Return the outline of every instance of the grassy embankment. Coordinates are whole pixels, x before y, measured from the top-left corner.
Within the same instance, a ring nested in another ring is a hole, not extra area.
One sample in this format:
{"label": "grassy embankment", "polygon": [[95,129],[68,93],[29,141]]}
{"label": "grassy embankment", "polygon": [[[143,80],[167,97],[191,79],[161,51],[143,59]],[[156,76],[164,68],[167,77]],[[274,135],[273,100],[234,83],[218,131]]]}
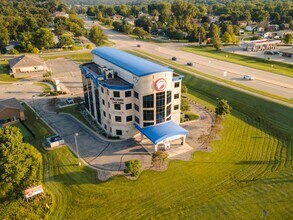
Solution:
{"label": "grassy embankment", "polygon": [[0,84],[12,83],[18,81],[19,79],[14,78],[10,77],[9,72],[9,68],[8,61],[0,60]]}
{"label": "grassy embankment", "polygon": [[253,68],[271,72],[282,75],[293,77],[293,65],[291,64],[284,63],[270,60],[270,61],[260,58],[247,56],[233,53],[226,52],[219,50],[214,49],[216,48],[210,47],[201,47],[190,46],[182,48],[182,50],[200,55],[220,60],[238,64],[245,66],[251,67]]}
{"label": "grassy embankment", "polygon": [[[227,87],[180,72],[180,74],[185,74],[184,83],[188,86],[190,98],[210,108],[214,108],[216,97],[227,99],[233,108],[232,115],[226,117],[223,123],[224,128],[220,133],[221,140],[211,142],[212,152],[195,152],[190,162],[176,161],[170,162],[168,170],[164,172],[144,171],[137,181],[131,181],[121,177],[116,177],[106,182],[99,182],[96,178],[96,172],[84,166],[76,167],[76,158],[66,147],[47,152],[42,151],[44,160],[44,180],[46,188],[52,193],[54,205],[50,208],[50,219],[108,219],[112,218],[125,219],[142,219],[146,218],[179,219],[195,218],[202,219],[261,219],[263,209],[267,210],[271,219],[291,219],[293,211],[292,204],[293,193],[292,188],[292,179],[293,171],[292,166],[293,146],[292,133],[293,109],[243,93]],[[35,133],[40,129],[34,128]]]}

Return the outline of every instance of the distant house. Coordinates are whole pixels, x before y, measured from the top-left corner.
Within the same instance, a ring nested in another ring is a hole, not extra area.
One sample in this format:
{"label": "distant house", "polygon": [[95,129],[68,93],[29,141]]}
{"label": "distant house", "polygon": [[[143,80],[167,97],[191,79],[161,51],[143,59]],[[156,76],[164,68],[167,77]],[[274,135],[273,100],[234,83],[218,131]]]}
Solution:
{"label": "distant house", "polygon": [[269,24],[266,29],[268,31],[278,31],[279,29],[279,25],[275,24]]}
{"label": "distant house", "polygon": [[210,23],[215,23],[219,21],[219,16],[210,16],[209,15]]}
{"label": "distant house", "polygon": [[65,12],[63,12],[57,11],[53,13],[53,17],[55,18],[62,17],[69,18],[69,15]]}
{"label": "distant house", "polygon": [[130,18],[126,18],[125,17],[124,22],[133,26],[135,25],[135,20]]}
{"label": "distant house", "polygon": [[122,20],[123,18],[123,16],[116,14],[112,16],[110,16],[111,19],[115,21]]}
{"label": "distant house", "polygon": [[1,101],[0,102],[0,128],[2,128],[2,127],[16,123],[20,120],[25,120],[25,113],[24,115],[25,108],[14,98],[10,98],[12,99],[8,99]]}
{"label": "distant house", "polygon": [[283,38],[285,34],[293,34],[293,31],[291,30],[282,30],[274,32],[276,33],[275,37],[276,35],[276,38],[281,39]]}
{"label": "distant house", "polygon": [[264,32],[265,29],[262,27],[258,27],[257,30],[259,32]]}
{"label": "distant house", "polygon": [[253,31],[254,27],[250,26],[246,26],[245,29],[245,31]]}
{"label": "distant house", "polygon": [[47,69],[45,62],[41,59],[35,56],[29,55],[23,55],[10,60],[9,59],[10,73],[10,74],[17,78],[18,77],[23,77],[28,75],[28,73],[44,72],[48,70]]}
{"label": "distant house", "polygon": [[239,21],[238,24],[241,28],[243,28],[247,26],[248,25],[247,21]]}
{"label": "distant house", "polygon": [[8,52],[13,48],[16,46],[20,46],[20,43],[16,41],[12,40],[13,41],[10,41],[8,46],[5,47],[6,51]]}
{"label": "distant house", "polygon": [[274,37],[276,35],[272,32],[271,32],[261,31],[263,32],[259,32],[257,33],[265,39],[270,39]]}
{"label": "distant house", "polygon": [[290,29],[290,24],[288,23],[284,23],[283,25],[284,29]]}

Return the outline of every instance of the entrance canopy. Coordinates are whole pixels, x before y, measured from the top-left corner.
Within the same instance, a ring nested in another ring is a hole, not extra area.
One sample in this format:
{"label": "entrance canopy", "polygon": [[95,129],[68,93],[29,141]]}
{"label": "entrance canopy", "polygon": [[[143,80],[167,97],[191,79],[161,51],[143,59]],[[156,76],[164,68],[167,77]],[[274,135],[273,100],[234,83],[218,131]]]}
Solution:
{"label": "entrance canopy", "polygon": [[169,140],[177,139],[181,136],[183,136],[187,135],[188,131],[183,128],[172,121],[168,121],[168,122],[158,124],[158,125],[151,126],[142,128],[137,125],[136,123],[134,124],[136,129],[137,129],[150,140],[156,145],[166,140],[171,141]]}

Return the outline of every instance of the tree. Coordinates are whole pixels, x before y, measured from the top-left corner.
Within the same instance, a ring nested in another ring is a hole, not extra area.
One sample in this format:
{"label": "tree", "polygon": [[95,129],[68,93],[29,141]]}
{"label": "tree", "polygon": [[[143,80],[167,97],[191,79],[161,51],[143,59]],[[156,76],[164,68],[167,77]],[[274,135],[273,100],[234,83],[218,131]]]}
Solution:
{"label": "tree", "polygon": [[133,31],[133,29],[131,25],[127,23],[128,24],[124,24],[122,28],[123,32],[127,34],[131,34]]}
{"label": "tree", "polygon": [[10,54],[15,54],[13,55],[19,54],[19,51],[14,48],[13,47],[10,51]]}
{"label": "tree", "polygon": [[232,43],[235,44],[239,43],[239,41],[238,37],[234,34],[231,35]]}
{"label": "tree", "polygon": [[6,195],[9,191],[20,191],[24,187],[30,186],[31,184],[39,182],[41,177],[41,170],[42,158],[40,154],[34,147],[29,144],[22,142],[23,136],[18,128],[8,126],[0,130],[0,195],[2,196]]}
{"label": "tree", "polygon": [[44,48],[48,48],[52,46],[53,46],[53,33],[49,30],[51,29],[45,28],[41,28],[37,30],[34,37],[35,44],[39,49]]}
{"label": "tree", "polygon": [[152,165],[157,168],[161,168],[168,160],[168,153],[164,151],[155,151],[152,155]]}
{"label": "tree", "polygon": [[10,40],[8,29],[5,27],[0,23],[0,49],[8,45]]}
{"label": "tree", "polygon": [[213,47],[217,50],[219,50],[222,46],[222,44],[220,38],[212,38]]}
{"label": "tree", "polygon": [[183,85],[181,87],[181,93],[188,93],[188,89],[187,86]]}
{"label": "tree", "polygon": [[223,99],[218,99],[218,103],[216,108],[215,111],[217,115],[222,116],[227,115],[225,114],[230,114],[231,112],[232,107],[229,105],[227,100]]}
{"label": "tree", "polygon": [[225,32],[222,37],[221,39],[223,43],[231,43],[232,42],[232,38],[230,34],[227,32]]}
{"label": "tree", "polygon": [[210,32],[209,33],[211,38],[219,38],[219,30],[220,32],[218,25],[214,24],[212,24],[210,28]]}
{"label": "tree", "polygon": [[59,36],[58,41],[59,39],[59,43],[58,43],[60,47],[70,46],[74,45],[74,41],[70,35],[68,34],[61,34],[63,35]]}
{"label": "tree", "polygon": [[144,37],[148,36],[148,32],[147,32],[143,29],[139,27],[137,27],[133,29],[133,34],[138,36],[140,38],[146,38]]}
{"label": "tree", "polygon": [[293,42],[293,34],[285,34],[283,38],[283,42],[286,44],[292,44]]}
{"label": "tree", "polygon": [[141,172],[141,167],[142,169],[141,162],[140,160],[128,160],[130,161],[126,161],[125,164],[126,167],[124,171],[125,173],[129,173],[132,175],[130,176],[138,177]]}
{"label": "tree", "polygon": [[187,98],[182,97],[181,100],[181,111],[189,111],[190,110],[190,106],[189,102]]}
{"label": "tree", "polygon": [[101,28],[97,26],[94,26],[90,31],[89,35],[91,40],[96,44],[99,46],[102,45],[107,38],[104,34]]}

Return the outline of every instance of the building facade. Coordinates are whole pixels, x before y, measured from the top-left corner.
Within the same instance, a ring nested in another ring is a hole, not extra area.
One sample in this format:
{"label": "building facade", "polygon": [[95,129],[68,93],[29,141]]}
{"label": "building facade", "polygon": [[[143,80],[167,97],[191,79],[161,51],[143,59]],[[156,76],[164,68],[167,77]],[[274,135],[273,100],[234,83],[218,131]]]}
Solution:
{"label": "building facade", "polygon": [[22,121],[26,119],[24,114],[25,108],[14,98],[10,98],[12,99],[8,99],[0,101],[0,128],[19,122],[20,120]]}
{"label": "building facade", "polygon": [[127,53],[110,47],[100,47],[92,50],[93,62],[81,65],[82,79],[83,84],[85,105],[88,112],[105,131],[109,135],[124,138],[130,138],[141,131],[140,129],[151,127],[171,121],[179,125],[180,119],[181,84],[182,76],[175,74],[173,70]]}

